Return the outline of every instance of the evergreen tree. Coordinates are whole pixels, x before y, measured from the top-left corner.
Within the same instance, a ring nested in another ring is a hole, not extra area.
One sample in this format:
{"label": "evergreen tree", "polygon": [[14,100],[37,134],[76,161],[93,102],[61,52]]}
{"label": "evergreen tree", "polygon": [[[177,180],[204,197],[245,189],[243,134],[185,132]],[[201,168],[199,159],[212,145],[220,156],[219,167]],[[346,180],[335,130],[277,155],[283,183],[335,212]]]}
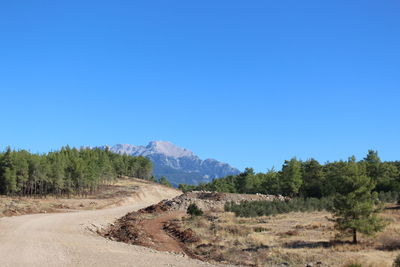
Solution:
{"label": "evergreen tree", "polygon": [[366,162],[366,173],[368,177],[370,177],[373,181],[377,182],[381,174],[380,170],[381,162],[380,157],[379,159],[378,153],[377,151],[369,150],[367,156],[364,158],[364,162]]}
{"label": "evergreen tree", "polygon": [[285,162],[282,168],[281,181],[281,187],[283,194],[289,196],[293,196],[291,197],[298,195],[301,186],[303,182],[302,177],[301,166],[301,162],[296,159],[297,158],[293,158],[289,161],[285,161]]}
{"label": "evergreen tree", "polygon": [[366,171],[361,165],[356,162],[354,157],[350,158],[346,167],[341,174],[339,178],[340,182],[338,193],[335,197],[334,202],[333,212],[335,216],[336,228],[344,233],[350,233],[353,238],[353,243],[357,243],[357,233],[359,232],[368,235],[375,233],[383,229],[384,225],[383,221],[377,214],[379,213],[380,209],[378,205],[378,196],[376,192],[373,192],[375,185],[374,181],[366,175]]}
{"label": "evergreen tree", "polygon": [[[0,171],[0,190],[1,194],[6,194],[13,193],[9,190],[12,189],[14,183],[13,182],[14,179],[13,174],[14,163],[12,151],[11,151],[10,147],[7,147],[6,151],[2,157],[1,156]],[[15,179],[16,181],[16,176]]]}
{"label": "evergreen tree", "polygon": [[240,173],[237,177],[236,182],[236,188],[239,193],[252,193],[254,187],[254,183],[255,175],[254,170],[251,168],[246,168],[244,172]]}
{"label": "evergreen tree", "polygon": [[260,193],[276,195],[283,193],[281,191],[279,178],[279,174],[272,169],[273,170],[269,170],[265,175],[264,173],[261,185],[261,191]]}
{"label": "evergreen tree", "polygon": [[302,163],[302,176],[303,182],[301,188],[301,195],[309,197],[322,198],[322,189],[324,181],[324,177],[322,167],[319,162],[314,159],[311,159]]}

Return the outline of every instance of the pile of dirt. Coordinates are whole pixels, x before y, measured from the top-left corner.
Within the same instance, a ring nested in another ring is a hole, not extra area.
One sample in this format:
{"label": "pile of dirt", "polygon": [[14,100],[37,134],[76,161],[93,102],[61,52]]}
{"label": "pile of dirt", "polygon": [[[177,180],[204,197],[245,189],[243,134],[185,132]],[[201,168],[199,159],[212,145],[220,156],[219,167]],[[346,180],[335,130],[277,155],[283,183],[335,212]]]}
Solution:
{"label": "pile of dirt", "polygon": [[118,219],[116,223],[112,225],[105,231],[100,234],[112,240],[138,245],[150,247],[154,245],[150,236],[150,234],[144,231],[143,224],[143,220],[137,212],[131,212],[122,217],[123,218]]}
{"label": "pile of dirt", "polygon": [[[149,247],[161,251],[166,251],[183,254],[184,251],[180,243],[180,239],[176,238],[168,233],[164,230],[166,224],[179,218],[186,214],[178,211],[172,212],[160,212],[156,214],[148,215],[142,211],[132,212],[117,220],[115,224],[109,226],[109,228],[102,232],[97,232],[100,234],[109,239],[135,245],[139,245]],[[190,231],[185,231],[183,230],[179,233],[175,231],[176,235],[180,235],[182,239],[189,240],[190,238],[194,238]]]}
{"label": "pile of dirt", "polygon": [[268,201],[279,200],[284,200],[288,198],[281,196],[258,194],[244,194],[222,193],[218,192],[198,191],[192,191],[181,195],[171,200],[166,200],[161,202],[156,205],[164,206],[164,209],[169,210],[176,210],[185,211],[190,204],[194,203],[200,208],[205,211],[222,211],[226,202],[232,202],[238,203],[245,200],[250,201],[255,201],[264,200]]}
{"label": "pile of dirt", "polygon": [[147,207],[139,210],[138,212],[144,214],[156,214],[172,210],[172,207],[168,205],[168,201],[164,200],[158,203]]}

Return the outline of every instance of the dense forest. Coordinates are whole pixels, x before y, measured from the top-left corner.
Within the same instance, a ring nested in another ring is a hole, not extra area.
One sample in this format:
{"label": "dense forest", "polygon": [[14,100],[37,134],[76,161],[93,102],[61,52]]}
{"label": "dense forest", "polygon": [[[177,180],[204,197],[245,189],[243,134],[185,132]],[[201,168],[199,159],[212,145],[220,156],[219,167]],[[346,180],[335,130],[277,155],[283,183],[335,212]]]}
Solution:
{"label": "dense forest", "polygon": [[342,191],[344,184],[344,180],[355,173],[359,176],[365,176],[371,179],[374,184],[374,191],[381,192],[400,192],[400,161],[392,162],[382,162],[379,157],[377,152],[370,150],[364,159],[358,161],[352,156],[346,161],[329,162],[325,164],[320,164],[317,160],[313,159],[305,161],[301,161],[295,158],[285,161],[280,171],[270,170],[265,173],[255,173],[250,167],[238,175],[215,179],[211,182],[206,184],[201,184],[197,186],[181,184],[179,188],[184,191],[199,190],[238,193],[258,193],[280,195],[292,197],[306,197],[318,198],[327,197],[335,195],[338,191]]}
{"label": "dense forest", "polygon": [[0,194],[15,195],[30,195],[39,196],[48,194],[61,195],[79,194],[84,195],[89,194],[97,190],[99,186],[113,181],[120,176],[127,176],[145,179],[152,179],[152,164],[150,160],[144,157],[135,157],[115,154],[107,150],[97,149],[81,149],[71,148],[67,146],[58,151],[52,152],[45,154],[33,154],[25,150],[14,151],[9,148],[4,152],[0,154]]}

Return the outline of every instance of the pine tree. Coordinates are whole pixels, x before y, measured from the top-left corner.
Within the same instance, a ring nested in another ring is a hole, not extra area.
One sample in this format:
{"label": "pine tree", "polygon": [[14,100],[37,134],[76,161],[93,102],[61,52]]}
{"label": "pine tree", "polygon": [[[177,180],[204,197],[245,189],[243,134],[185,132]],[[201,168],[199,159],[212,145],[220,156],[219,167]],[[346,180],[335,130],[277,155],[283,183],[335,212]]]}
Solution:
{"label": "pine tree", "polygon": [[336,196],[335,195],[333,212],[335,217],[336,228],[346,234],[351,234],[353,238],[353,243],[357,243],[357,233],[359,232],[367,235],[371,235],[383,229],[384,225],[385,225],[383,221],[378,215],[381,209],[378,200],[378,194],[372,191],[375,186],[375,182],[370,178],[366,174],[365,168],[356,162],[354,157],[349,159],[346,167],[338,178],[340,181],[340,187]]}
{"label": "pine tree", "polygon": [[302,163],[295,158],[293,158],[289,161],[285,161],[285,162],[282,168],[281,185],[282,191],[284,195],[292,196],[292,197],[297,195],[303,182],[302,177],[301,164]]}
{"label": "pine tree", "polygon": [[274,171],[274,169],[270,170],[265,174],[264,173],[263,181],[261,185],[261,191],[260,193],[277,195],[282,193],[281,192],[279,180],[279,176],[278,173]]}
{"label": "pine tree", "polygon": [[244,172],[240,173],[237,177],[236,182],[236,188],[239,193],[253,193],[253,183],[255,178],[255,174],[253,169],[251,168],[246,168]]}
{"label": "pine tree", "polygon": [[302,194],[303,196],[321,198],[322,196],[322,184],[324,180],[321,164],[320,166],[319,162],[314,159],[310,159],[302,164],[302,175],[303,183],[301,188]]}
{"label": "pine tree", "polygon": [[3,194],[14,194],[17,188],[17,179],[16,175],[15,166],[14,151],[11,151],[10,147],[7,147],[7,149],[2,158],[2,160],[0,166],[0,192]]}

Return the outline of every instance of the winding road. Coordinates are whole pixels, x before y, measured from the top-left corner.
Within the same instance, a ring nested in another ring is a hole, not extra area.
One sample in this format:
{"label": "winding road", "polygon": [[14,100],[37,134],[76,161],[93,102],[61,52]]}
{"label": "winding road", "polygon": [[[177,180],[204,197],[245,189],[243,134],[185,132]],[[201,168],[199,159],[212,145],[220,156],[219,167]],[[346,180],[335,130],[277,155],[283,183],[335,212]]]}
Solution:
{"label": "winding road", "polygon": [[130,245],[105,239],[91,230],[97,227],[103,227],[129,212],[155,203],[166,198],[171,198],[177,195],[179,191],[155,185],[149,185],[140,189],[137,195],[121,206],[99,210],[70,212],[66,213],[39,214],[0,218],[0,266],[144,266],[148,267],[157,266],[210,266],[210,264],[191,259],[185,256],[157,251],[143,247]]}

